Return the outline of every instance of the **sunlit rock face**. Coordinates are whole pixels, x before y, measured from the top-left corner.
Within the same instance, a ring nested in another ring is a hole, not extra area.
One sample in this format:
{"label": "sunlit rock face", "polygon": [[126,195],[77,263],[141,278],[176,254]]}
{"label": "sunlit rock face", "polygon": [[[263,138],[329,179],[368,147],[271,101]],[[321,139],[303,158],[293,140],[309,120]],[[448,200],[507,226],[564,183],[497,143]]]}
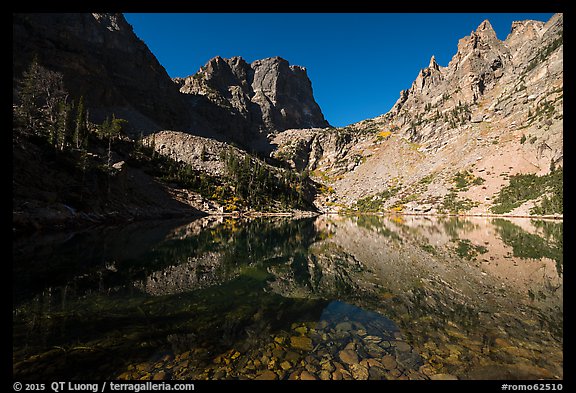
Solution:
{"label": "sunlit rock face", "polygon": [[[308,169],[314,180],[323,184],[328,192],[318,194],[316,204],[322,211],[337,212],[348,209],[360,211],[399,211],[413,213],[434,213],[443,212],[482,215],[492,212],[500,191],[509,184],[509,177],[528,174],[547,175],[563,166],[563,14],[555,14],[545,23],[534,21],[519,21],[512,24],[510,34],[503,39],[497,37],[489,21],[482,22],[476,30],[454,43],[455,54],[447,64],[439,64],[432,52],[430,59],[418,73],[410,86],[400,92],[398,100],[392,108],[382,108],[382,115],[336,129],[288,130],[275,136],[273,156],[299,170]],[[466,171],[484,182],[465,189],[454,188],[454,178]],[[542,199],[531,199],[505,212],[518,216],[529,215]]]}
{"label": "sunlit rock face", "polygon": [[245,145],[249,140],[256,147],[258,140],[265,141],[268,134],[292,128],[300,129],[329,126],[313,96],[312,84],[304,67],[289,64],[286,60],[279,57],[257,60],[249,64],[241,57],[234,57],[227,59],[218,56],[208,61],[197,73],[185,78],[174,78],[181,92],[189,95],[192,111],[199,116],[193,122],[193,127],[211,129]]}

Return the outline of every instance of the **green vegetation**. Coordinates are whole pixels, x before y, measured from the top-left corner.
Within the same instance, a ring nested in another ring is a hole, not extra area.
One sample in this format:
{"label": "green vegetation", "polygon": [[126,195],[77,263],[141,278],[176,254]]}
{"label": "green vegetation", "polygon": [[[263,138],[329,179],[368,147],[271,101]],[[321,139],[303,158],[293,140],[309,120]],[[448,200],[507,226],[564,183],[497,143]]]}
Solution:
{"label": "green vegetation", "polygon": [[528,65],[526,68],[526,72],[533,70],[537,65],[545,61],[550,55],[552,53],[559,47],[563,44],[563,36],[561,32],[558,37],[544,48],[541,48],[537,54]]}
{"label": "green vegetation", "polygon": [[527,138],[525,138],[527,137],[523,134],[520,140],[520,144],[524,144],[525,143]]}
{"label": "green vegetation", "polygon": [[[16,98],[18,104],[14,108],[13,112],[14,118],[14,128],[21,132],[38,140],[46,141],[59,151],[74,149],[81,149],[85,151],[88,145],[88,134],[91,128],[87,120],[88,116],[83,97],[78,100],[71,99],[64,87],[63,74],[46,69],[34,60],[27,71],[23,73],[22,79],[19,83]],[[101,125],[100,134],[108,133],[111,123]],[[98,128],[92,127],[92,131],[98,131]]]}
{"label": "green vegetation", "polygon": [[554,175],[549,181],[548,187],[551,195],[545,195],[539,205],[533,207],[530,212],[533,214],[540,215],[563,214],[563,183],[562,168],[558,171],[553,171]]}
{"label": "green vegetation", "polygon": [[352,141],[352,134],[354,133],[354,129],[352,127],[348,126],[341,129],[337,129],[336,138],[336,146],[340,147],[349,143]]}
{"label": "green vegetation", "polygon": [[455,128],[459,125],[464,125],[470,118],[471,111],[469,105],[466,103],[462,104],[459,100],[459,104],[450,111],[445,113],[444,117],[444,121],[448,123],[451,128]]}
{"label": "green vegetation", "polygon": [[[336,128],[330,131],[331,133],[335,133],[337,139],[336,142],[338,145],[350,143],[354,139],[358,136],[363,135],[361,136],[373,135],[383,130],[379,124],[371,124],[375,121],[372,119],[368,119],[357,124],[345,126],[346,127]],[[393,132],[399,128],[396,128],[392,125],[390,129]]]}
{"label": "green vegetation", "polygon": [[540,215],[551,214],[562,214],[563,210],[563,168],[560,168],[543,176],[537,176],[534,174],[520,174],[511,176],[509,185],[501,189],[490,210],[494,213],[500,214],[509,212],[528,201],[536,199],[545,194],[541,204],[531,209],[531,213]]}
{"label": "green vegetation", "polygon": [[310,173],[310,175],[320,179],[320,181],[327,183],[331,183],[340,179],[342,175],[336,175],[336,176],[328,174],[328,173],[319,169],[316,169]]}
{"label": "green vegetation", "polygon": [[[294,208],[314,209],[309,201],[316,190],[306,171],[299,173],[271,166],[247,154],[230,151],[223,152],[222,159],[226,167],[226,176],[216,176],[195,169],[189,165],[158,154],[155,149],[156,142],[153,134],[145,144],[142,138],[132,141],[126,134],[128,122],[112,114],[101,125],[91,124],[83,97],[75,100],[64,88],[62,74],[48,70],[34,61],[17,86],[13,109],[14,129],[17,138],[26,138],[52,157],[62,169],[80,183],[74,185],[78,197],[71,198],[68,193],[62,194],[62,202],[78,208],[85,196],[90,196],[93,203],[102,197],[101,189],[108,190],[103,197],[112,196],[112,189],[121,188],[124,194],[129,186],[124,187],[125,179],[114,180],[119,172],[113,165],[113,157],[121,157],[129,166],[137,168],[158,179],[201,194],[204,198],[218,202],[227,211],[255,209],[262,211],[283,211]],[[208,158],[209,152],[203,146],[199,157],[205,162]],[[121,187],[112,187],[112,183],[123,183]],[[89,209],[88,202],[84,202],[84,206]]]}
{"label": "green vegetation", "polygon": [[286,170],[275,170],[247,154],[242,159],[230,149],[223,152],[221,158],[224,161],[234,194],[245,207],[265,211],[269,209],[275,199],[279,200],[283,208],[309,208],[308,197],[314,190],[309,179],[309,172],[305,170],[300,173]]}
{"label": "green vegetation", "polygon": [[555,110],[553,103],[545,99],[540,102],[536,108],[536,110],[534,116],[540,119],[547,118],[549,118],[554,114]]}
{"label": "green vegetation", "polygon": [[191,166],[183,162],[174,161],[168,157],[155,154],[153,148],[153,138],[149,147],[141,145],[132,157],[140,164],[135,164],[141,166],[146,160],[149,164],[143,169],[148,173],[166,182],[175,184],[179,187],[197,192],[205,198],[216,202],[222,206],[226,212],[253,209],[260,211],[275,211],[293,208],[309,208],[308,198],[314,191],[307,172],[297,173],[290,171],[270,167],[247,154],[242,156],[231,148],[227,151],[222,151],[221,158],[226,166],[226,176],[222,177],[210,175],[204,172],[196,170]]}
{"label": "green vegetation", "polygon": [[532,224],[542,233],[542,237],[546,239],[549,243],[553,243],[562,248],[563,242],[563,222],[550,221],[542,220],[531,220]]}
{"label": "green vegetation", "polygon": [[83,97],[75,98],[64,88],[63,74],[44,68],[35,59],[16,86],[13,109],[13,130],[15,138],[25,140],[39,148],[41,159],[54,165],[69,177],[69,190],[64,193],[56,190],[54,199],[78,208],[87,207],[87,200],[93,198],[94,191],[98,190],[104,204],[109,200],[113,178],[117,172],[112,163],[113,147],[124,144],[126,138],[122,135],[127,125],[127,120],[116,118],[114,114],[99,125],[89,121],[88,110],[85,105]]}
{"label": "green vegetation", "polygon": [[427,123],[427,119],[423,119],[423,114],[420,112],[416,114],[416,118],[415,119],[411,121],[410,125],[412,129],[415,129],[420,126]]}
{"label": "green vegetation", "polygon": [[439,208],[440,213],[460,214],[467,211],[476,206],[478,206],[478,202],[474,202],[468,198],[460,199],[458,197],[458,192],[466,191],[473,185],[482,185],[485,181],[483,178],[475,176],[468,170],[464,170],[455,174],[452,179],[453,186],[448,194],[444,198]]}
{"label": "green vegetation", "polygon": [[432,183],[433,180],[436,175],[436,173],[432,173],[420,179],[419,183],[423,185],[427,185]]}
{"label": "green vegetation", "polygon": [[421,244],[420,247],[425,251],[434,256],[438,255],[438,252],[436,248],[432,245],[427,243],[428,244]]}
{"label": "green vegetation", "polygon": [[[554,101],[549,101],[546,99],[541,100],[537,105],[534,112],[530,109],[528,113],[527,126],[531,125],[535,120],[541,121],[545,119],[551,119],[554,115],[556,111],[554,104],[557,100],[562,99],[559,97]],[[533,137],[533,142],[531,138],[530,143],[534,143],[536,141],[536,137]]]}
{"label": "green vegetation", "polygon": [[395,195],[398,191],[400,187],[392,187],[384,191],[359,199],[356,203],[351,209],[352,211],[365,212],[378,212],[382,211],[383,207],[387,200]]}
{"label": "green vegetation", "polygon": [[201,150],[200,155],[200,159],[203,161],[207,161],[208,159],[208,154],[204,145],[203,144]]}
{"label": "green vegetation", "polygon": [[457,193],[455,190],[451,190],[444,198],[442,204],[439,208],[439,212],[443,213],[460,214],[469,210],[474,207],[478,206],[478,202],[474,202],[468,198],[458,199]]}
{"label": "green vegetation", "polygon": [[381,212],[385,210],[384,206],[388,201],[391,198],[398,195],[398,200],[387,210],[395,212],[401,212],[407,203],[417,201],[419,200],[422,193],[424,192],[428,185],[432,183],[437,174],[436,173],[432,173],[420,179],[420,181],[413,185],[404,189],[401,195],[398,194],[402,188],[402,184],[398,183],[398,178],[391,179],[388,190],[383,191],[360,199],[350,208],[346,210],[349,212],[359,212],[366,213]]}
{"label": "green vegetation", "polygon": [[474,176],[470,171],[464,169],[464,171],[456,173],[453,178],[453,182],[458,191],[464,191],[468,190],[471,185],[482,185],[485,181],[483,178]]}
{"label": "green vegetation", "polygon": [[321,184],[318,188],[318,192],[323,195],[328,195],[333,194],[336,192],[334,188],[331,186],[327,186],[323,184]]}

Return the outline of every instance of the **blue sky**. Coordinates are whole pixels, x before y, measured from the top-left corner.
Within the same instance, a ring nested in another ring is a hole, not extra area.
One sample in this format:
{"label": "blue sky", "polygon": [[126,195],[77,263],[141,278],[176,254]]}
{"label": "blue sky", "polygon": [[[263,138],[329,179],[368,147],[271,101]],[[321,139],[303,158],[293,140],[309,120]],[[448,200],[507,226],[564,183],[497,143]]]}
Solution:
{"label": "blue sky", "polygon": [[125,17],[133,27],[135,32],[148,46],[171,77],[192,75],[211,58],[218,55],[227,58],[239,55],[249,62],[268,57],[279,56],[294,64],[306,67],[313,86],[314,95],[328,121],[334,126],[343,126],[386,113],[399,97],[400,90],[409,88],[419,71],[428,65],[430,58],[434,54],[440,66],[446,66],[457,50],[458,40],[477,28],[487,18],[493,26],[499,39],[504,40],[510,31],[512,21],[530,19],[546,21],[554,14],[502,13],[397,14],[393,13],[364,14],[360,13],[280,13],[224,14],[147,13],[143,14],[125,13]]}

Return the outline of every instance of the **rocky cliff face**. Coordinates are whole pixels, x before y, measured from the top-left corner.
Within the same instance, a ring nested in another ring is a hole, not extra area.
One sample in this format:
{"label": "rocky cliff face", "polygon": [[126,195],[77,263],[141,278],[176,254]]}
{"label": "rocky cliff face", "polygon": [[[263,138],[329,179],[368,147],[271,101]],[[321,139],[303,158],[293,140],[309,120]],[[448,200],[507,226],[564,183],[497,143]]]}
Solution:
{"label": "rocky cliff face", "polygon": [[39,63],[50,69],[63,73],[66,87],[76,97],[83,96],[96,117],[115,112],[117,116],[128,119],[134,127],[146,132],[168,127],[181,127],[186,124],[184,103],[178,90],[164,69],[147,47],[134,33],[132,28],[121,14],[78,13],[66,13],[62,14],[13,14],[13,78],[19,78],[35,56]]}
{"label": "rocky cliff face", "polygon": [[413,142],[428,142],[433,147],[438,147],[471,123],[492,122],[509,118],[520,110],[527,111],[530,107],[524,99],[532,95],[531,101],[540,102],[550,92],[562,87],[562,42],[563,20],[561,15],[557,15],[546,24],[533,21],[515,22],[508,37],[503,42],[498,39],[490,23],[486,20],[468,36],[459,40],[457,53],[446,67],[438,66],[433,55],[428,67],[422,70],[409,90],[401,92],[400,98],[385,118]]}
{"label": "rocky cliff face", "polygon": [[313,96],[312,86],[304,67],[290,65],[285,59],[277,57],[254,61],[251,65],[239,56],[228,59],[214,57],[195,74],[188,77],[175,79],[181,92],[189,95],[192,109],[196,116],[191,128],[212,129],[235,140],[245,143],[247,138],[252,139],[265,136],[269,133],[294,128],[328,127],[329,126]]}
{"label": "rocky cliff face", "polygon": [[[272,142],[278,146],[273,154],[294,166],[311,170],[315,179],[325,184],[331,192],[320,197],[317,202],[327,211],[353,207],[361,199],[383,210],[435,212],[455,201],[468,201],[467,213],[488,213],[502,187],[507,186],[512,175],[531,173],[544,176],[563,164],[563,16],[557,13],[546,23],[531,21],[515,22],[504,42],[498,39],[488,20],[458,42],[458,51],[446,67],[439,65],[433,55],[428,66],[420,71],[410,88],[401,92],[398,100],[389,113],[339,129],[303,132],[292,130],[279,134]],[[478,183],[461,189],[455,186],[456,179],[466,172],[470,180]],[[537,201],[529,201],[510,213],[526,214]]]}
{"label": "rocky cliff face", "polygon": [[312,87],[305,68],[291,65],[279,57],[255,61],[250,65],[239,57],[224,59],[217,57],[211,60],[195,75],[173,81],[143,41],[138,38],[122,14],[96,13],[70,13],[66,14],[13,14],[13,54],[14,62],[13,77],[16,82],[35,57],[44,67],[63,73],[66,89],[75,97],[83,96],[94,120],[100,122],[111,113],[128,120],[135,134],[147,134],[164,129],[176,129],[226,141],[232,141],[249,149],[268,148],[266,134],[292,128],[329,127],[313,97]]}
{"label": "rocky cliff face", "polygon": [[[408,89],[401,92],[398,101],[387,114],[338,129],[330,128],[313,96],[312,86],[305,69],[278,57],[259,60],[249,64],[240,57],[227,58],[215,57],[192,76],[171,80],[163,68],[120,14],[15,14],[13,25],[14,80],[19,78],[34,56],[46,67],[63,73],[66,86],[74,96],[84,95],[93,118],[113,113],[128,120],[135,132],[147,134],[168,128],[237,144],[246,150],[265,152],[275,147],[272,155],[298,171],[309,170],[324,192],[317,199],[317,205],[325,211],[353,208],[361,201],[380,210],[439,212],[451,205],[464,206],[467,213],[488,213],[503,188],[518,174],[546,175],[563,165],[563,16],[557,13],[546,23],[531,21],[514,22],[506,40],[498,39],[489,21],[483,21],[477,29],[457,43],[457,53],[444,68],[433,56]],[[165,152],[172,156],[189,156],[192,150],[185,135],[178,134],[165,142]],[[512,214],[527,214],[538,201],[532,200],[514,208]]]}

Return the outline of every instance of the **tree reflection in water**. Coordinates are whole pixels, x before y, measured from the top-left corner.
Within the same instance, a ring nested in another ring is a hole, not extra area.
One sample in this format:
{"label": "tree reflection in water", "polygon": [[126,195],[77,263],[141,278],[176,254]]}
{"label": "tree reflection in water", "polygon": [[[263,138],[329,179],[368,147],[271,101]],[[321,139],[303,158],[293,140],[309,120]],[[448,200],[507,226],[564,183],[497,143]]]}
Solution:
{"label": "tree reflection in water", "polygon": [[563,378],[562,222],[526,220],[362,216],[358,217],[321,216],[309,219],[203,219],[188,223],[170,221],[14,240],[14,378],[102,378],[243,379],[421,379],[454,378],[466,379]]}

